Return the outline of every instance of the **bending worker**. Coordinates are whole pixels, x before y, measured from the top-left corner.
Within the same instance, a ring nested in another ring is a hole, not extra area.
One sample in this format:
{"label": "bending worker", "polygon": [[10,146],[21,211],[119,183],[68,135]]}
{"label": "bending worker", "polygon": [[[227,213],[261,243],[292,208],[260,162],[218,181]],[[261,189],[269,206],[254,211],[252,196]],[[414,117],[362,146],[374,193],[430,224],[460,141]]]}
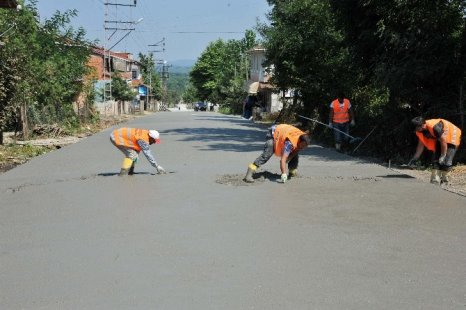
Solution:
{"label": "bending worker", "polygon": [[460,144],[461,138],[461,130],[450,122],[443,119],[434,119],[426,120],[421,117],[417,117],[412,120],[412,124],[417,127],[415,132],[419,140],[416,150],[414,155],[408,164],[410,167],[417,160],[418,160],[425,148],[432,152],[432,162],[433,166],[431,178],[431,183],[438,184],[443,183],[448,184],[449,180],[449,176],[448,175],[452,166],[453,159]]}
{"label": "bending worker", "polygon": [[338,130],[334,130],[335,144],[335,149],[340,152],[341,150],[342,142],[347,141],[348,137],[343,135],[340,131],[344,132],[349,135],[349,125],[354,126],[355,122],[354,113],[349,99],[345,98],[343,94],[339,93],[337,98],[331,102],[330,106],[329,121],[329,127],[337,129]]}
{"label": "bending worker", "polygon": [[165,171],[156,161],[150,150],[149,145],[154,144],[160,144],[160,136],[158,131],[152,130],[129,128],[119,128],[121,129],[116,129],[111,133],[110,138],[111,142],[125,155],[120,173],[120,176],[131,175],[134,173],[134,166],[137,161],[139,152],[142,150],[147,159],[150,163],[156,169],[158,174],[164,174]]}
{"label": "bending worker", "polygon": [[[289,177],[295,176],[296,177],[299,157],[298,153],[310,144],[310,135],[293,126],[285,124],[281,124],[272,126],[266,136],[266,141],[263,152],[254,162],[249,165],[244,181],[251,183],[254,182],[253,175],[258,167],[266,163],[272,156],[274,154],[280,158],[281,182],[285,183]],[[287,165],[289,170],[289,176],[287,173]]]}

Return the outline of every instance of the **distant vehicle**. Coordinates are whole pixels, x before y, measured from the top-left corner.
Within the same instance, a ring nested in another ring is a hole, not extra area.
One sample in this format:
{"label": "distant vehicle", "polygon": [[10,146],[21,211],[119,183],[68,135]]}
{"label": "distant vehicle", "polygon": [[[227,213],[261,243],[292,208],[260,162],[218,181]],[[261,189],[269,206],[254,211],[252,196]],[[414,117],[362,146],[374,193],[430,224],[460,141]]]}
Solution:
{"label": "distant vehicle", "polygon": [[207,103],[203,102],[197,102],[194,106],[194,111],[207,111]]}

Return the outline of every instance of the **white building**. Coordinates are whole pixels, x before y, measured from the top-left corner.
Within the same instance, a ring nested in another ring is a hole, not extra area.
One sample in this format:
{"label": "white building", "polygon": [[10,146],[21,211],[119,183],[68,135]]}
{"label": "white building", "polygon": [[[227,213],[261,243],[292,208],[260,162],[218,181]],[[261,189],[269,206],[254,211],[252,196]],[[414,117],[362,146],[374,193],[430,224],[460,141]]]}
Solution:
{"label": "white building", "polygon": [[256,94],[261,102],[265,112],[277,112],[281,110],[284,105],[280,99],[285,94],[280,94],[269,81],[273,72],[273,67],[264,67],[265,59],[266,61],[265,49],[259,46],[258,46],[248,51],[250,62],[249,80],[247,82],[248,94]]}

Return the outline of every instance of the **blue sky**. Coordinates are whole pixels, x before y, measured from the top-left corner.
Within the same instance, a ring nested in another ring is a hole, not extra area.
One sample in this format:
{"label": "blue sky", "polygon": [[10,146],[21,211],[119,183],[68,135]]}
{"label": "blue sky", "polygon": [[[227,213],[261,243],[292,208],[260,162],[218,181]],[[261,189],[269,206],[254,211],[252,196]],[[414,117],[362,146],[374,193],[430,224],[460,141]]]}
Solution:
{"label": "blue sky", "polygon": [[[132,52],[136,57],[139,52],[146,53],[157,48],[147,46],[162,40],[165,36],[165,53],[156,53],[157,58],[172,61],[189,59],[195,61],[209,43],[219,38],[226,40],[243,38],[245,29],[253,29],[258,19],[262,22],[266,22],[266,14],[270,9],[266,0],[137,0],[136,8],[122,7],[108,6],[109,10],[107,20],[124,21],[134,21],[143,18],[141,22],[135,26],[135,30],[112,50]],[[98,39],[102,45],[105,41],[104,21],[105,17],[105,2],[125,4],[133,3],[134,0],[38,0],[37,6],[42,20],[49,17],[58,10],[78,9],[78,16],[71,21],[74,27],[82,26],[87,32],[88,39],[93,40]],[[119,31],[109,40],[111,45],[119,40],[127,32]],[[107,36],[111,35],[109,30]]]}

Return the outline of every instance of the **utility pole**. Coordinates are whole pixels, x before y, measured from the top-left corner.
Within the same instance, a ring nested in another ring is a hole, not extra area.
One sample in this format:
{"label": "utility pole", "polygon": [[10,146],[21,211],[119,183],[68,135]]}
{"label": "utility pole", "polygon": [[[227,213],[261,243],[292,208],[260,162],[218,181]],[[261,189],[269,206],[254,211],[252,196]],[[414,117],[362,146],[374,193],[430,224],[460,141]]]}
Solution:
{"label": "utility pole", "polygon": [[[116,0],[113,2],[109,0],[105,0],[104,5],[105,5],[104,34],[105,38],[103,55],[104,53],[104,77],[107,70],[109,82],[104,82],[104,102],[106,102],[112,98],[112,75],[113,63],[111,50],[124,39],[134,30],[136,24],[142,21],[142,17],[137,21],[122,21],[117,19],[118,13],[118,9],[121,7],[129,7],[130,9],[137,6],[137,0],[125,0],[127,3],[121,3]],[[127,32],[119,38],[113,39],[114,35],[122,31]],[[111,14],[116,19],[109,19]]]}
{"label": "utility pole", "polygon": [[[169,71],[168,71],[171,66],[166,63],[168,62],[164,60],[159,62],[158,63],[162,65],[162,67],[160,73],[160,74],[162,81],[163,94],[162,98],[165,97],[165,101],[167,102],[167,109],[168,107],[168,102],[167,85],[167,81],[169,78]],[[163,99],[162,102],[163,104]]]}
{"label": "utility pole", "polygon": [[[153,44],[150,44],[147,46],[151,47],[155,47],[162,46],[162,49],[160,50],[152,50],[148,52],[152,54],[159,52],[165,52],[165,37],[161,40]],[[150,84],[148,94],[149,101],[151,100],[152,92],[152,69],[154,68],[151,68],[150,71],[150,78],[149,76]],[[155,56],[153,60],[154,62],[155,67],[157,63]],[[155,105],[154,107],[154,112],[155,110]]]}

